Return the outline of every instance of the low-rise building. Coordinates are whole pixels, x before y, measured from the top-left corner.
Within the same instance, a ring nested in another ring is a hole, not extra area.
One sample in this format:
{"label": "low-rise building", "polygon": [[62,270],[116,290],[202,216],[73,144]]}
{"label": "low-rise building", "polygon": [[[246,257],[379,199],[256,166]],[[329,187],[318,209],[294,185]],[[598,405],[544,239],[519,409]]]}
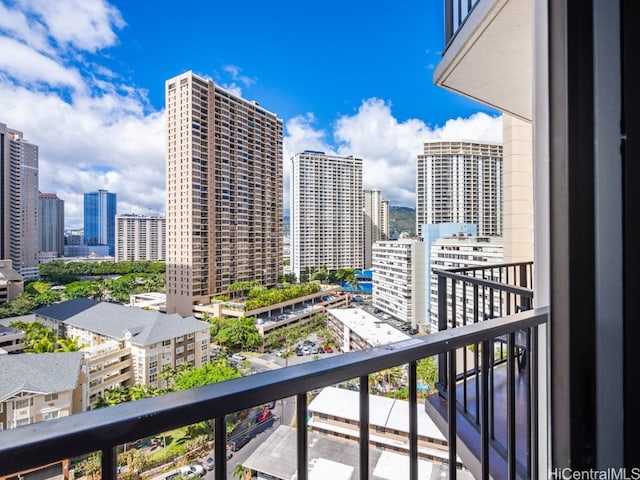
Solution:
{"label": "low-rise building", "polygon": [[25,347],[24,340],[25,336],[24,332],[16,328],[6,325],[0,324],[0,355],[5,354],[23,353]]}
{"label": "low-rise building", "polygon": [[361,350],[408,339],[408,335],[360,308],[348,308],[344,309],[327,309],[327,325],[331,333],[333,341],[344,352]]}
{"label": "low-rise building", "polygon": [[313,321],[315,315],[323,313],[329,308],[339,308],[348,306],[349,298],[340,286],[332,285],[322,285],[318,292],[250,310],[246,310],[246,302],[240,301],[215,302],[208,305],[200,305],[194,306],[194,311],[197,316],[206,313],[212,317],[219,318],[241,318],[254,317],[256,328],[263,339],[263,343],[270,335],[283,335],[286,328],[308,324]]}
{"label": "low-rise building", "polygon": [[[360,418],[359,403],[359,392],[333,387],[326,387],[310,403],[308,409],[310,417],[308,425],[311,430],[328,435],[350,439],[358,441],[360,436],[359,427]],[[369,395],[369,440],[370,444],[383,450],[409,455],[409,402],[377,395]],[[448,462],[448,444],[446,439],[424,409],[417,408],[418,440],[418,456],[428,461],[442,464]]]}
{"label": "low-rise building", "polygon": [[13,300],[19,296],[24,291],[24,280],[21,274],[12,268],[12,260],[5,259],[0,261],[0,304]]}
{"label": "low-rise building", "polygon": [[[128,385],[134,383],[160,388],[165,386],[158,375],[165,366],[175,368],[186,361],[197,368],[209,361],[210,325],[193,317],[184,318],[177,314],[170,315],[121,305],[78,298],[73,300],[35,310],[36,319],[56,328],[57,334],[76,339],[90,350],[87,357],[94,371],[90,373],[89,383],[100,378],[112,384]],[[98,382],[91,386],[95,395],[100,389]]]}
{"label": "low-rise building", "polygon": [[87,409],[87,399],[84,393],[85,375],[82,359],[82,353],[78,352],[56,353],[0,355],[0,430],[13,428],[37,422],[49,420],[81,412]]}

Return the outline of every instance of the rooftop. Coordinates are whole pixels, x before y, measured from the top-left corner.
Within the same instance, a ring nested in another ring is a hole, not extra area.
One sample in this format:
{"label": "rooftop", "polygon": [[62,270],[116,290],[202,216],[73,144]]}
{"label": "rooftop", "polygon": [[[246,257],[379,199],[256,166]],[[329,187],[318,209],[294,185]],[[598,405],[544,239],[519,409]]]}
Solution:
{"label": "rooftop", "polygon": [[18,393],[24,391],[44,394],[72,390],[76,387],[81,366],[82,352],[24,354],[4,355],[0,356],[0,402]]}
{"label": "rooftop", "polygon": [[[311,413],[315,412],[339,417],[358,422],[360,417],[359,404],[359,392],[333,387],[327,387],[320,392],[309,405],[308,409]],[[409,432],[408,418],[409,401],[401,400],[375,395],[369,395],[370,425],[383,427],[405,433]],[[447,440],[424,409],[418,409],[418,435],[441,440]]]}
{"label": "rooftop", "polygon": [[383,345],[408,339],[410,337],[401,331],[394,328],[387,323],[379,319],[375,316],[359,308],[350,308],[346,309],[329,309],[328,312],[366,341],[373,346]]}

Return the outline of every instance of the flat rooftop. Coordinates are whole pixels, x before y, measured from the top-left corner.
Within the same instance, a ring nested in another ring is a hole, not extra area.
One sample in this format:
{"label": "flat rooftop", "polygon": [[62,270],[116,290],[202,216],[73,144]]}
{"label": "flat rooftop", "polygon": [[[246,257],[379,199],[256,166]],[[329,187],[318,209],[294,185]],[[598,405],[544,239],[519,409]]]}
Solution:
{"label": "flat rooftop", "polygon": [[[354,480],[359,478],[359,442],[308,432],[308,460],[310,480]],[[245,467],[280,480],[296,478],[297,474],[296,429],[282,424],[242,463]],[[409,456],[369,447],[371,480],[395,480],[409,477]],[[447,477],[447,466],[436,464],[423,460],[418,460],[419,479],[428,480],[440,480]],[[469,472],[458,470],[458,478],[465,480],[474,479]]]}
{"label": "flat rooftop", "polygon": [[375,346],[406,340],[412,337],[393,327],[386,322],[360,308],[348,308],[346,309],[328,309],[328,312],[360,337],[366,340],[370,345]]}

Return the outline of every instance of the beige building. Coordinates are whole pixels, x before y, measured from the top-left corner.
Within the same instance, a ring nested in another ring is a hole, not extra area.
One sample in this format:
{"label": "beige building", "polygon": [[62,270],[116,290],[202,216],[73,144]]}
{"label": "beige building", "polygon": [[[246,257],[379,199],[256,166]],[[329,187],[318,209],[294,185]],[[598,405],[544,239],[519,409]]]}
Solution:
{"label": "beige building", "polygon": [[[344,388],[328,387],[323,389],[310,403],[308,408],[310,417],[309,428],[313,431],[332,436],[346,438],[358,441],[360,437],[359,393]],[[369,394],[369,441],[371,446],[408,455],[409,451],[409,434],[408,421],[410,405],[408,401]],[[448,445],[447,440],[423,408],[417,408],[418,420],[418,457],[439,464],[448,462]],[[458,468],[463,467],[458,458]]]}
{"label": "beige building", "polygon": [[3,229],[0,233],[0,259],[11,259],[14,267],[24,279],[38,279],[38,244],[38,211],[39,207],[38,192],[38,166],[39,150],[37,146],[25,140],[21,132],[9,128],[4,124],[0,122],[0,165],[2,170],[0,188],[0,213],[3,217],[1,224]]}
{"label": "beige building", "polygon": [[90,401],[93,406],[101,391],[117,384],[123,385],[140,384],[161,388],[165,386],[157,376],[165,366],[174,368],[184,363],[189,363],[197,368],[209,361],[210,325],[191,317],[184,318],[176,314],[168,314],[109,303],[79,298],[34,310],[35,318],[66,337],[78,339],[78,343],[86,346],[83,350],[89,369]]}
{"label": "beige building", "polygon": [[0,355],[0,430],[9,429],[66,416],[86,410],[87,405],[84,393],[85,374],[83,370],[82,355],[79,351],[66,353],[55,353]]}
{"label": "beige building", "polygon": [[453,223],[469,223],[477,225],[479,235],[502,236],[503,232],[503,164],[503,146],[497,143],[487,142],[430,140],[424,143],[424,152],[417,157],[416,200],[417,232],[422,224]]}
{"label": "beige building", "polygon": [[282,152],[283,130],[282,120],[253,101],[248,101],[191,72],[187,72],[166,81],[166,128],[167,242],[167,312],[191,316],[193,304],[208,303],[211,296],[226,293],[233,282],[254,280],[265,286],[274,286],[282,272],[283,207],[282,202]]}
{"label": "beige building", "polygon": [[330,155],[315,151],[306,151],[294,155],[291,159],[290,207],[291,211],[291,267],[298,280],[307,269],[319,269],[326,266],[329,271],[347,268],[362,268],[364,263],[363,195],[362,182],[362,159],[351,156],[345,157]]}
{"label": "beige building", "polygon": [[363,221],[364,225],[364,269],[371,268],[372,262],[372,249],[374,243],[388,238],[388,225],[389,205],[388,201],[383,200],[380,190],[375,189],[369,190],[363,190],[364,201],[364,205],[363,209],[364,215]]}
{"label": "beige building", "polygon": [[13,269],[11,260],[0,260],[0,304],[17,298],[24,290],[24,284],[23,277],[18,272]]}
{"label": "beige building", "polygon": [[122,214],[115,217],[115,237],[116,241],[115,252],[115,261],[134,260],[164,261],[166,257],[166,218],[159,215],[144,215]]}
{"label": "beige building", "polygon": [[534,223],[533,212],[533,172],[532,149],[532,125],[514,116],[504,113],[503,118],[503,174],[504,194],[503,213],[504,262],[509,263],[533,260],[534,248],[533,240],[534,236],[533,227]]}

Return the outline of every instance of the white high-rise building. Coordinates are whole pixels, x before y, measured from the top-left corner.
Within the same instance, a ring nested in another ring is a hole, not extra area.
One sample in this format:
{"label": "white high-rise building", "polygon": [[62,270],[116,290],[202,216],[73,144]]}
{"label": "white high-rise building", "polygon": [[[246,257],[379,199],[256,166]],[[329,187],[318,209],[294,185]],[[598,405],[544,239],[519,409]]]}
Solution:
{"label": "white high-rise building", "polygon": [[372,254],[372,248],[374,243],[388,238],[388,201],[383,200],[380,190],[376,189],[369,190],[365,189],[363,192],[364,198],[364,215],[363,219],[364,225],[364,268],[371,268]]}
{"label": "white high-rise building", "polygon": [[[443,270],[472,267],[485,267],[491,265],[500,265],[503,261],[503,239],[498,237],[476,236],[453,235],[434,241],[431,246],[431,262],[430,317],[431,327],[437,329],[438,319],[438,276],[432,271],[436,269]],[[483,289],[478,293],[480,301],[485,303],[484,312],[492,316],[490,296],[491,291]],[[504,283],[504,279],[498,276],[492,278],[493,274],[499,275],[499,271],[487,270],[484,274],[483,279]],[[464,305],[463,299],[468,292],[456,289],[457,305]],[[499,291],[495,291],[493,304],[495,310],[499,310],[501,302]],[[473,305],[467,305],[467,323],[473,323]],[[452,296],[451,286],[449,283],[447,295],[447,307],[451,312]],[[460,309],[456,313],[458,326],[463,323],[464,312]],[[448,318],[452,318],[450,313]]]}
{"label": "white high-rise building", "polygon": [[425,244],[421,239],[409,238],[395,241],[384,241],[376,242],[373,247],[373,306],[385,312],[402,321],[411,323],[412,327],[423,330],[426,324],[426,309]]}
{"label": "white high-rise building", "polygon": [[503,158],[503,148],[501,144],[488,142],[453,141],[432,140],[424,143],[424,152],[417,157],[416,202],[417,232],[421,224],[454,223],[469,223],[477,225],[479,235],[502,236],[503,228],[503,183],[502,178]]}
{"label": "white high-rise building", "polygon": [[299,279],[302,272],[309,268],[319,269],[324,266],[329,270],[348,268],[363,268],[364,262],[363,239],[363,201],[362,178],[362,159],[351,156],[345,157],[327,155],[323,152],[306,151],[296,154],[291,160],[291,262],[292,270]]}
{"label": "white high-rise building", "polygon": [[0,170],[2,179],[0,183],[0,258],[12,260],[13,268],[20,273],[25,280],[38,278],[39,249],[38,244],[38,217],[39,147],[23,139],[22,132],[9,128],[0,122]]}
{"label": "white high-rise building", "polygon": [[166,217],[158,215],[146,215],[122,214],[116,216],[116,228],[115,232],[116,240],[115,261],[131,260],[142,260],[161,261],[166,259]]}
{"label": "white high-rise building", "polygon": [[166,142],[167,226],[167,312],[191,316],[193,304],[209,303],[211,296],[227,293],[230,285],[240,281],[256,281],[265,286],[275,286],[283,270],[282,159],[283,121],[253,101],[246,100],[191,72],[187,72],[166,81]]}

